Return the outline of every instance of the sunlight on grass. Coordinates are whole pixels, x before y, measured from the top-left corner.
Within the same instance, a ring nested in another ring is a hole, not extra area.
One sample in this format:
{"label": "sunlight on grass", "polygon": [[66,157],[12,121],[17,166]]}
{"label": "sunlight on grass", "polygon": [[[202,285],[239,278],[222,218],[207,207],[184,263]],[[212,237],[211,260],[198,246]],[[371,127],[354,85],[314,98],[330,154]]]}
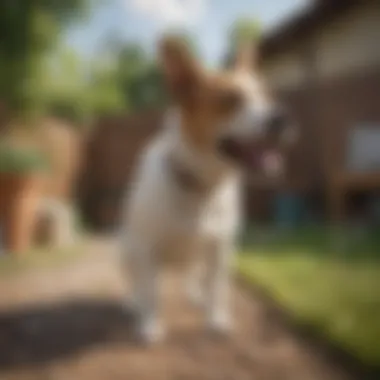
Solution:
{"label": "sunlight on grass", "polygon": [[238,260],[237,264],[240,271],[245,278],[261,286],[266,290],[301,323],[312,325],[318,329],[330,339],[355,355],[368,364],[380,364],[380,260],[373,256],[364,254],[355,258],[331,254],[319,253],[314,249],[296,247],[292,252],[289,245],[284,244],[282,248],[278,245],[273,251],[256,249],[247,247]]}

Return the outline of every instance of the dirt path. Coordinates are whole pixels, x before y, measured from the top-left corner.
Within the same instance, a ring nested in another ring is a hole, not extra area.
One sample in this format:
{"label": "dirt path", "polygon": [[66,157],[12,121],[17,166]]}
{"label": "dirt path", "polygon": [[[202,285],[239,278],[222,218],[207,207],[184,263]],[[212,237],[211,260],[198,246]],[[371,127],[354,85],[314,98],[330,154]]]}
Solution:
{"label": "dirt path", "polygon": [[136,346],[131,337],[131,318],[122,310],[121,302],[125,285],[120,275],[114,250],[108,241],[94,241],[89,253],[75,263],[54,269],[35,270],[26,274],[0,279],[0,380],[98,380],[162,380],[201,380],[205,379],[226,380],[333,380],[354,379],[296,336],[281,323],[272,318],[265,304],[237,287],[235,294],[235,310],[237,321],[237,330],[233,338],[227,341],[213,340],[203,332],[199,313],[175,295],[173,281],[169,276],[165,284],[165,313],[169,321],[170,333],[167,342],[158,347],[148,349]]}

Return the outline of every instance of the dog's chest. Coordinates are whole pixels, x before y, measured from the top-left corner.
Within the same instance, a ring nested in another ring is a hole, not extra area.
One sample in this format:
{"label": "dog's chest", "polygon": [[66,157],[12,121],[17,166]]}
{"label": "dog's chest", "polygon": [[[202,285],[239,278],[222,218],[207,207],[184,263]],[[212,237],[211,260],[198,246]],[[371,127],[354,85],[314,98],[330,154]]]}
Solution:
{"label": "dog's chest", "polygon": [[203,194],[197,194],[182,187],[175,181],[166,160],[167,154],[163,146],[156,145],[146,155],[139,173],[130,202],[130,207],[128,213],[128,233],[136,239],[141,240],[158,254],[170,257],[183,256],[190,251],[202,240],[209,239],[222,238],[227,235],[233,235],[238,226],[239,218],[239,187],[237,177],[227,177],[213,188],[210,192]]}
{"label": "dog's chest", "polygon": [[156,203],[166,206],[157,212],[157,222],[163,227],[160,231],[159,238],[165,247],[165,250],[176,249],[179,247],[192,246],[203,239],[218,239],[235,232],[239,221],[239,211],[237,187],[235,183],[226,181],[205,197],[190,193],[170,182],[167,183],[167,188],[161,195],[162,202]]}
{"label": "dog's chest", "polygon": [[231,203],[228,207],[217,199],[212,198],[206,201],[197,203],[192,201],[177,202],[172,198],[167,205],[166,212],[162,210],[161,218],[157,217],[157,222],[161,226],[156,237],[157,244],[156,245],[157,249],[155,254],[159,257],[160,261],[180,262],[184,262],[206,243],[216,239],[221,239],[226,235],[231,234],[235,227],[231,222],[234,217],[235,210],[233,210]]}

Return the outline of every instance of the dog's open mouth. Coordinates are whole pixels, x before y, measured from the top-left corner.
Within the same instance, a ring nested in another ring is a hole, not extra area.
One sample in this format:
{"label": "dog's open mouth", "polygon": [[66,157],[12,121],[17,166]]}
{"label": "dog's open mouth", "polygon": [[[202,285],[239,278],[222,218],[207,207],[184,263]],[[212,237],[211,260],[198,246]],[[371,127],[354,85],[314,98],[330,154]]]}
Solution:
{"label": "dog's open mouth", "polygon": [[253,151],[252,155],[252,160],[251,164],[246,168],[249,170],[258,170],[258,171],[262,170],[266,175],[275,176],[279,176],[283,174],[285,170],[284,157],[283,153],[279,149],[275,148],[266,148],[268,149],[263,149],[259,152]]}
{"label": "dog's open mouth", "polygon": [[285,168],[284,161],[284,156],[280,148],[277,144],[272,144],[268,143],[258,144],[257,142],[245,141],[240,141],[230,138],[221,140],[218,149],[221,154],[245,169],[252,172],[258,172],[262,171],[267,175],[274,176],[278,176],[283,173]]}

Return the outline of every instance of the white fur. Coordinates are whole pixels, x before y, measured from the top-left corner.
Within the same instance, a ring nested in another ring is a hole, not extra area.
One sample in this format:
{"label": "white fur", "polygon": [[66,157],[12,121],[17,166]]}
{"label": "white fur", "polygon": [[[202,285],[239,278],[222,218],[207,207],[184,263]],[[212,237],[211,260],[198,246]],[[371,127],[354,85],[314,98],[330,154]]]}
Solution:
{"label": "white fur", "polygon": [[[190,149],[181,133],[181,116],[178,110],[172,110],[166,116],[162,132],[149,144],[142,155],[126,206],[123,226],[124,250],[128,257],[133,289],[133,296],[139,314],[139,331],[144,339],[151,341],[159,339],[162,335],[162,328],[158,316],[158,280],[159,266],[165,259],[180,261],[189,266],[188,292],[191,297],[205,306],[205,314],[207,325],[213,330],[226,331],[231,327],[229,292],[230,263],[235,246],[235,240],[240,224],[240,175],[238,170],[220,158],[216,151],[203,155]],[[258,128],[258,116],[266,112],[268,108],[264,101],[258,101],[259,92],[253,83],[249,86],[246,78],[237,77],[247,95],[247,102],[237,115],[226,124],[226,131],[239,133],[240,125]],[[173,176],[168,159],[170,155],[196,174],[197,178],[208,186],[210,192],[200,193],[188,191],[179,185]],[[253,99],[260,109],[252,109]]]}
{"label": "white fur", "polygon": [[272,103],[263,91],[263,84],[259,77],[245,71],[235,73],[234,78],[235,83],[239,86],[241,90],[245,95],[245,102],[240,112],[237,112],[229,122],[227,126],[226,134],[241,135],[244,139],[244,136],[252,137],[253,134],[259,137],[265,132],[264,127],[266,118],[271,115],[274,107]]}
{"label": "white fur", "polygon": [[[228,288],[229,262],[233,249],[235,236],[239,225],[239,174],[229,170],[215,157],[198,157],[185,143],[180,132],[180,115],[172,110],[167,115],[162,133],[150,143],[142,155],[136,178],[126,205],[123,236],[124,242],[124,251],[127,256],[133,283],[133,296],[139,311],[140,323],[140,332],[146,340],[154,340],[160,336],[159,332],[157,298],[159,264],[165,259],[182,261],[186,264],[199,266],[209,264],[202,269],[207,271],[208,289],[206,304],[207,322],[214,328],[227,328],[229,323]],[[168,154],[173,154],[206,181],[210,181],[210,193],[200,194],[188,192],[176,183],[168,165]],[[191,279],[189,287],[200,286]]]}

